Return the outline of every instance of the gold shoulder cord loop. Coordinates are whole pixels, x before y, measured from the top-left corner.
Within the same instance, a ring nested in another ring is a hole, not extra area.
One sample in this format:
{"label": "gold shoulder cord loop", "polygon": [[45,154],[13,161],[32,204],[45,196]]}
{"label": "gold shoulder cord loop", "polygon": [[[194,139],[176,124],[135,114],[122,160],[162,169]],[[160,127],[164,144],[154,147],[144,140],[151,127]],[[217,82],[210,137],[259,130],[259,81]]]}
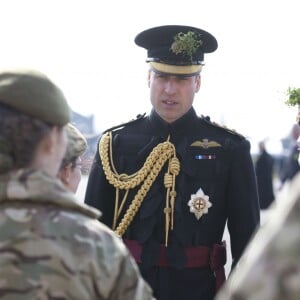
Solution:
{"label": "gold shoulder cord loop", "polygon": [[[166,199],[166,206],[164,210],[165,216],[165,246],[168,246],[168,233],[170,228],[173,229],[174,221],[174,207],[176,194],[175,187],[175,177],[180,173],[180,163],[176,155],[176,150],[173,144],[168,140],[165,142],[158,144],[150,153],[141,169],[135,173],[130,175],[124,174],[118,174],[113,163],[112,150],[112,132],[108,132],[102,136],[99,145],[99,153],[102,163],[105,175],[109,183],[113,185],[116,189],[115,208],[114,212],[113,229],[119,236],[123,235],[132,221],[146,195],[150,189],[158,175],[167,161],[169,161],[168,171],[165,175],[164,179],[164,183],[167,190]],[[125,214],[117,227],[117,220],[119,217],[126,201],[129,190],[138,186],[141,185]],[[119,203],[119,193],[120,189],[126,190],[120,206]]]}

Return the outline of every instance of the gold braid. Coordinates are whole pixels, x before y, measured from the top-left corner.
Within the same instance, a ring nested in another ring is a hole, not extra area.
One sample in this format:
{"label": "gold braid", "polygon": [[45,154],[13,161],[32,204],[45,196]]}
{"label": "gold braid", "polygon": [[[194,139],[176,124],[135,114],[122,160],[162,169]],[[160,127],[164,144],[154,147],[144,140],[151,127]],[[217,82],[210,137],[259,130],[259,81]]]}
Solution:
{"label": "gold braid", "polygon": [[[180,168],[180,164],[178,159],[176,156],[176,151],[174,145],[168,141],[161,143],[154,147],[140,170],[135,173],[130,175],[124,174],[118,174],[113,163],[112,152],[112,132],[108,132],[102,136],[99,145],[99,152],[105,175],[109,183],[113,185],[116,189],[115,210],[113,228],[119,236],[123,235],[132,221],[146,195],[166,162],[169,160],[169,164],[168,171],[165,175],[164,183],[167,189],[166,202],[166,206],[164,210],[165,216],[165,225],[166,239],[165,244],[167,247],[168,239],[168,233],[170,226],[170,213],[171,215],[171,229],[173,229],[174,206],[176,194],[175,187],[175,177],[179,174]],[[127,197],[129,189],[132,189],[142,184],[122,219],[116,229],[116,223]],[[124,197],[120,206],[119,205],[119,190],[124,188],[125,192]]]}

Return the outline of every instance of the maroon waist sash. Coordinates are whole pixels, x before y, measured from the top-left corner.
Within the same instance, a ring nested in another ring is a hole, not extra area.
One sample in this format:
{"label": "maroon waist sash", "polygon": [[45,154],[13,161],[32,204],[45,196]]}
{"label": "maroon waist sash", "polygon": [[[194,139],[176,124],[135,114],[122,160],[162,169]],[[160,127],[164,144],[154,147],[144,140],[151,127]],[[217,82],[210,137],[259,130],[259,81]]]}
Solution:
{"label": "maroon waist sash", "polygon": [[[183,268],[193,268],[210,267],[215,274],[216,278],[216,291],[219,289],[226,279],[224,266],[226,263],[226,243],[224,240],[221,245],[215,243],[212,248],[204,246],[185,247],[184,250],[186,257],[186,262]],[[138,264],[141,264],[141,259],[142,245],[135,240],[124,239],[123,241]],[[155,266],[164,267],[168,267],[170,266],[167,260],[166,253],[166,249],[164,245],[160,245],[160,251],[159,258]]]}

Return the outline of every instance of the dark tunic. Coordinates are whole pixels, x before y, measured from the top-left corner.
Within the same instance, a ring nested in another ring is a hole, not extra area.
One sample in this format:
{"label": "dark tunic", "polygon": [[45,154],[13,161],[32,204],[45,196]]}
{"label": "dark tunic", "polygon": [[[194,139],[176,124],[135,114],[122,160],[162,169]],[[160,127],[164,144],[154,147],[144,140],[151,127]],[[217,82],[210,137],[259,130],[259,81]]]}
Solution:
{"label": "dark tunic", "polygon": [[300,168],[300,166],[298,160],[299,152],[299,148],[298,144],[295,144],[291,149],[289,154],[287,158],[283,161],[283,167],[281,171],[281,180],[283,184],[285,181],[293,179],[294,176],[299,172]]}
{"label": "dark tunic", "polygon": [[273,182],[273,170],[274,160],[272,156],[264,150],[260,155],[257,160],[256,163],[255,168],[257,179],[258,190],[260,207],[262,209],[267,209],[273,201],[275,197],[274,195]]}
{"label": "dark tunic", "polygon": [[[215,277],[210,268],[183,268],[186,260],[184,248],[201,245],[210,247],[214,244],[222,241],[225,226],[227,220],[230,236],[233,265],[235,265],[247,243],[259,223],[259,207],[255,175],[252,160],[250,154],[250,144],[245,138],[210,122],[207,118],[198,117],[192,108],[187,114],[172,124],[168,124],[159,117],[153,110],[150,115],[113,131],[113,156],[114,164],[118,173],[131,174],[139,170],[154,147],[158,144],[167,140],[170,134],[170,141],[175,145],[178,158],[180,162],[180,172],[176,179],[176,190],[177,194],[175,202],[174,229],[169,234],[169,242],[165,253],[170,267],[161,267],[155,266],[159,256],[160,246],[165,240],[165,219],[164,210],[166,199],[166,189],[163,183],[163,178],[166,168],[162,170],[143,201],[140,208],[123,237],[137,241],[143,245],[141,270],[143,275],[153,288],[157,299],[171,300],[182,299],[213,299],[215,283]],[[106,180],[98,153],[97,153],[90,173],[86,193],[85,202],[101,210],[103,214],[101,221],[112,227],[115,196],[115,188]],[[213,206],[199,220],[191,213],[188,204],[192,194],[196,193],[200,187],[208,197]],[[191,146],[194,142],[205,139],[220,145],[211,147]],[[137,189],[127,197],[130,203],[134,197]]]}

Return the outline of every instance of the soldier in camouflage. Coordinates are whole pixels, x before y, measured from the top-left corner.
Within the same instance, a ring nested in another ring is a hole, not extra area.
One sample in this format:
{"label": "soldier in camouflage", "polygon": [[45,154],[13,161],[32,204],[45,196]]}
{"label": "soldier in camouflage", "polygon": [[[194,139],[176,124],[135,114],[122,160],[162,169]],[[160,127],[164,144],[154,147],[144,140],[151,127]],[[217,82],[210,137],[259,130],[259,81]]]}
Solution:
{"label": "soldier in camouflage", "polygon": [[278,300],[283,299],[296,300],[300,299],[300,197],[300,175],[299,171],[292,180],[286,182],[281,192],[278,194],[276,203],[272,204],[267,222],[260,228],[248,246],[237,267],[232,273],[228,280],[218,294],[215,300]]}
{"label": "soldier in camouflage", "polygon": [[67,190],[56,176],[67,147],[66,133],[63,129],[70,119],[70,109],[60,89],[41,73],[14,71],[0,73],[0,227],[0,299],[10,300],[79,299],[153,299],[152,292],[148,285],[141,278],[137,266],[120,239],[109,229],[98,221],[100,212],[76,200],[73,193]]}
{"label": "soldier in camouflage", "polygon": [[58,177],[62,180],[66,188],[75,193],[77,191],[82,175],[81,171],[82,167],[82,157],[81,157],[87,148],[87,143],[86,139],[80,131],[72,124],[68,123],[65,127],[66,133],[67,133],[68,141],[66,152],[62,162],[58,173]]}

